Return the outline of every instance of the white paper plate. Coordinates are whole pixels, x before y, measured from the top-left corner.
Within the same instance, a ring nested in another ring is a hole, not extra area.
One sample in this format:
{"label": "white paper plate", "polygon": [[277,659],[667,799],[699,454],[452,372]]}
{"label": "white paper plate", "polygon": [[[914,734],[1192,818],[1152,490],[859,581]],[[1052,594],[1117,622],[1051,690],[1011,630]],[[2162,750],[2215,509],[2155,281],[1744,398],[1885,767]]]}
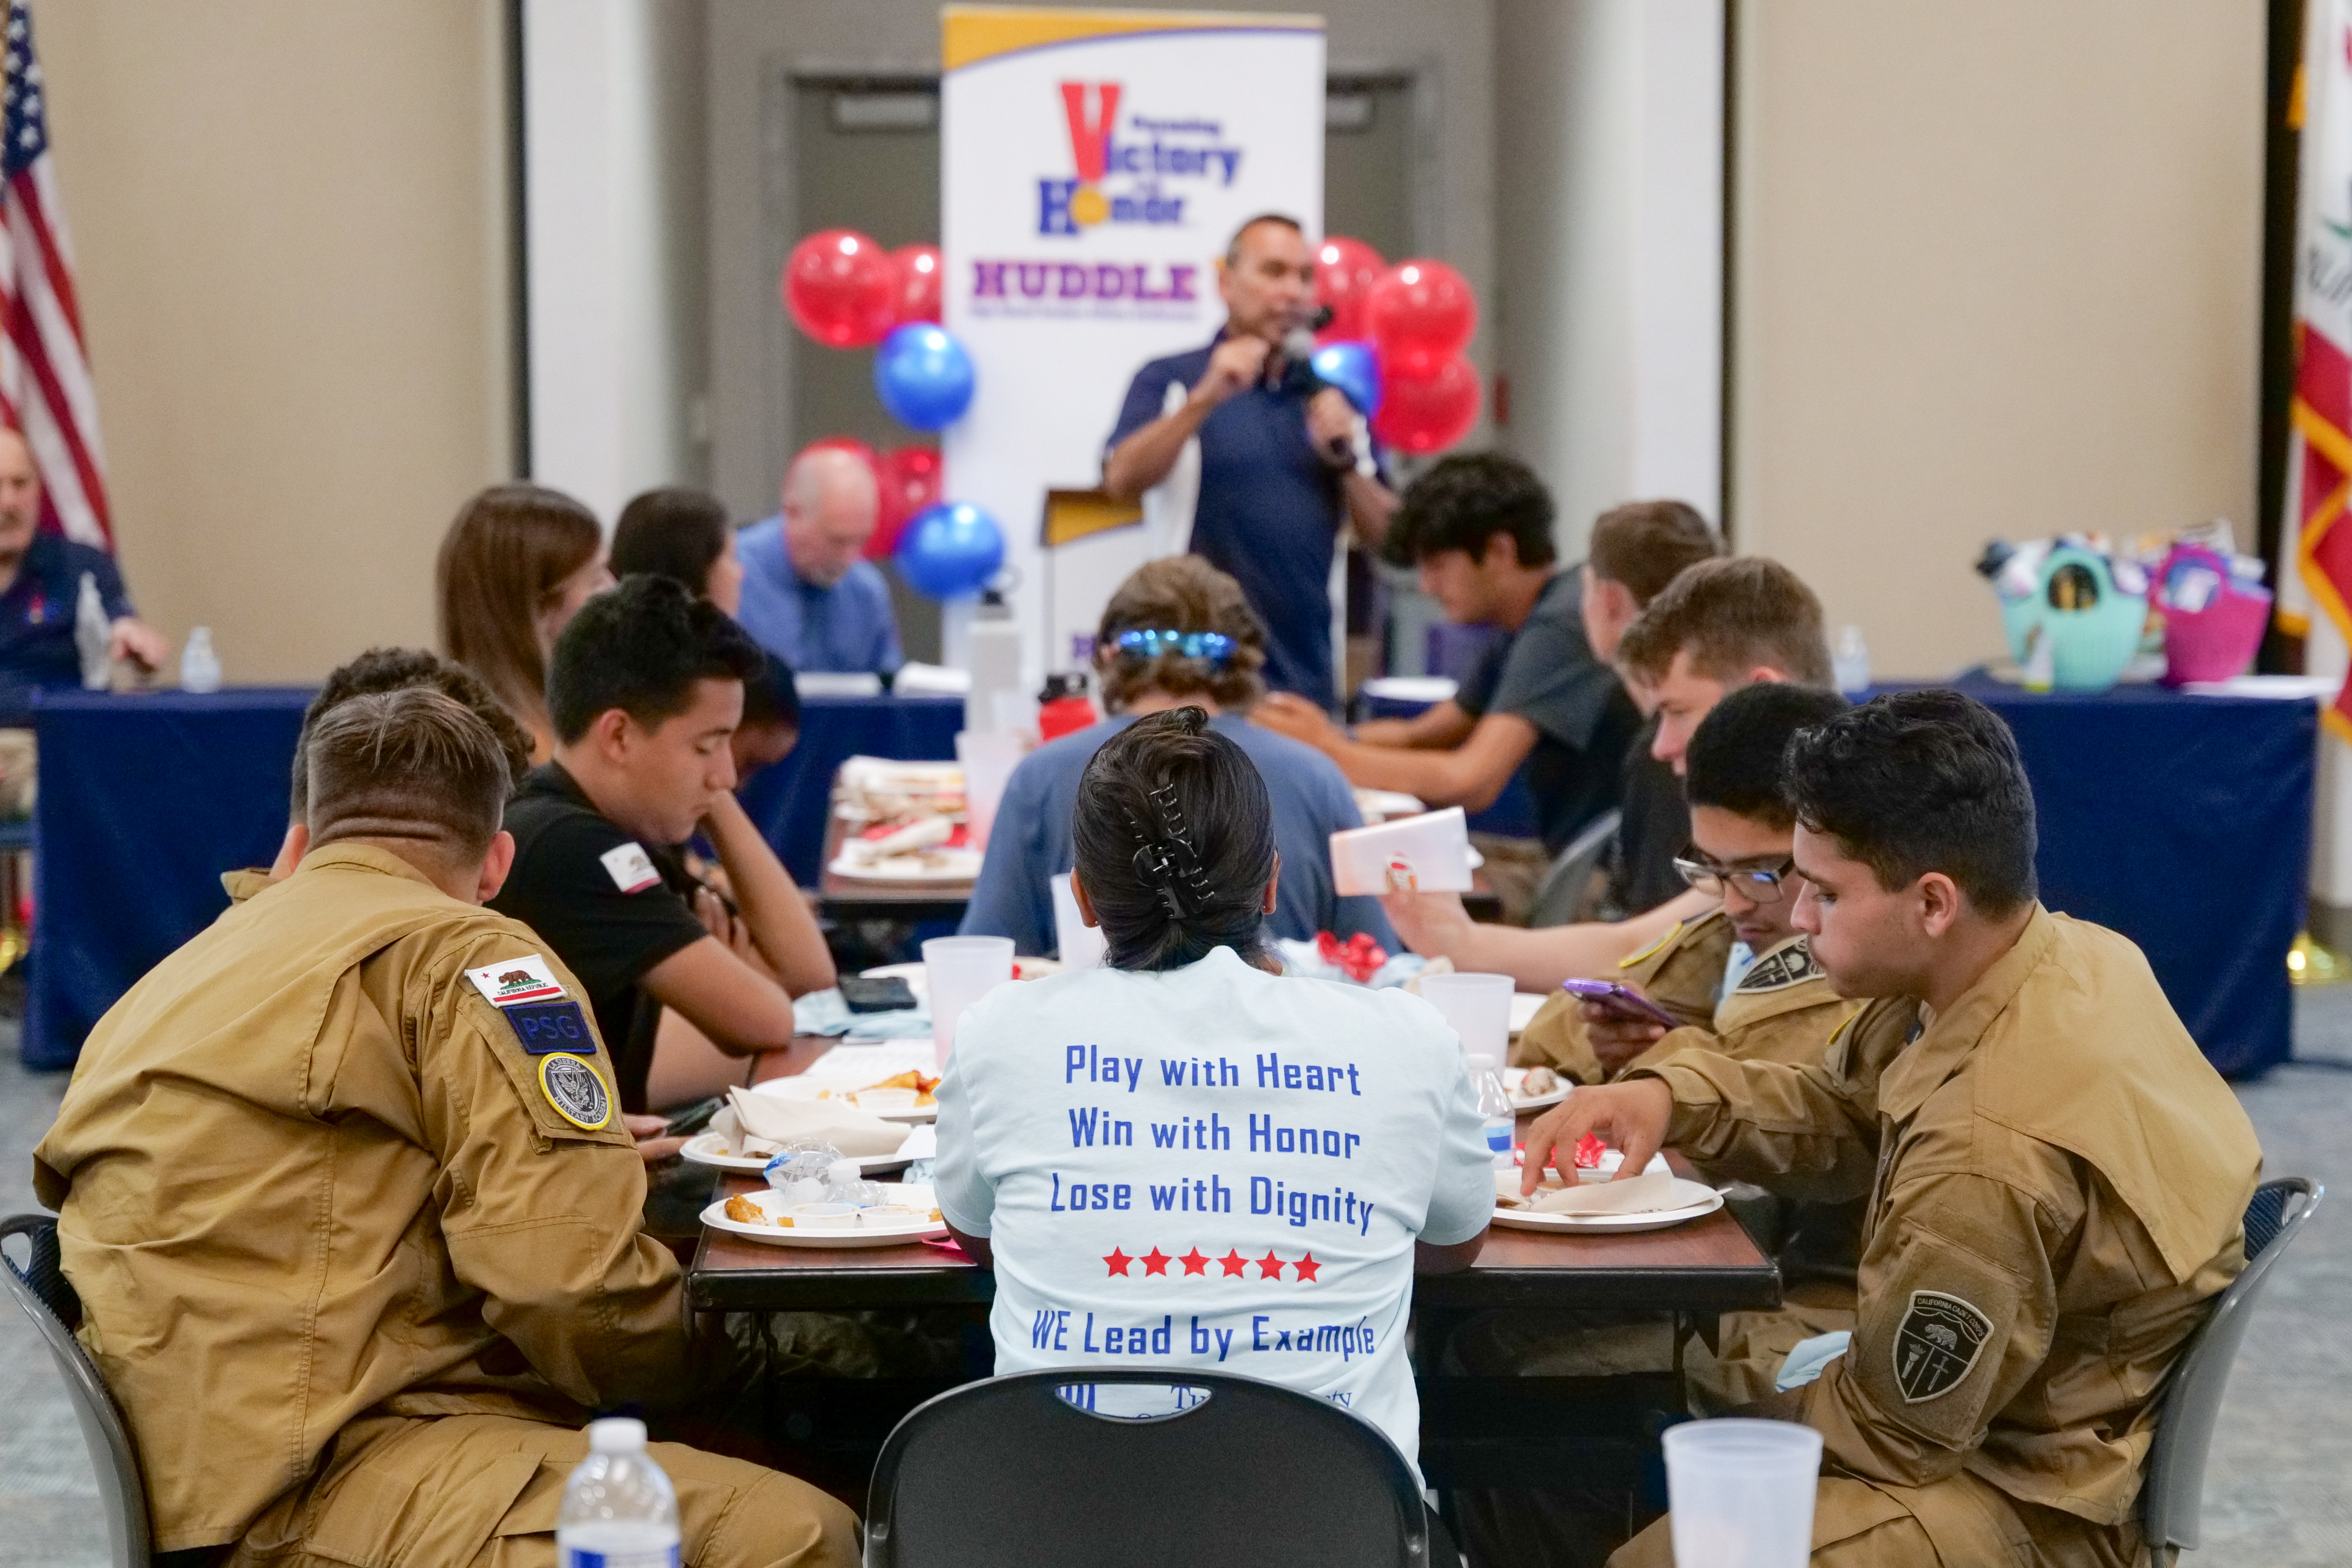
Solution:
{"label": "white paper plate", "polygon": [[1504,1208],[1498,1202],[1493,1216],[1495,1224],[1513,1228],[1570,1233],[1635,1232],[1672,1227],[1700,1217],[1723,1206],[1722,1194],[1699,1183],[1674,1177],[1674,1194],[1684,1202],[1670,1209],[1612,1215],[1559,1215]]}
{"label": "white paper plate", "polygon": [[[926,966],[919,961],[873,967],[861,972],[861,977],[876,979],[899,978],[906,981],[919,1001],[928,998],[928,981]],[[1063,973],[1065,966],[1058,959],[1017,954],[1013,962],[1015,980],[1032,980]]]}
{"label": "white paper plate", "polygon": [[[919,1219],[913,1224],[804,1230],[744,1223],[727,1217],[724,1199],[714,1202],[700,1214],[701,1222],[708,1227],[771,1245],[832,1249],[852,1249],[899,1246],[948,1234],[944,1223]],[[931,1187],[881,1184],[885,1202],[902,1203],[927,1215],[937,1205]],[[772,1190],[747,1194],[764,1210],[779,1213],[784,1206],[781,1195]]]}
{"label": "white paper plate", "polygon": [[1520,1087],[1530,1068],[1514,1067],[1503,1068],[1504,1083],[1515,1110],[1526,1111],[1556,1105],[1565,1100],[1575,1085],[1572,1080],[1562,1078],[1558,1088],[1549,1093],[1529,1097],[1521,1095]]}
{"label": "white paper plate", "polygon": [[1549,999],[1546,994],[1515,992],[1510,1005],[1507,1028],[1510,1036],[1515,1037],[1521,1034]]}
{"label": "white paper plate", "polygon": [[827,867],[829,874],[861,881],[938,883],[972,882],[980,873],[982,853],[966,848],[937,848],[920,853],[893,856],[869,861],[852,860],[846,854],[838,855]]}
{"label": "white paper plate", "polygon": [[870,1106],[860,1102],[859,1092],[863,1087],[854,1079],[802,1075],[769,1079],[754,1086],[751,1092],[793,1100],[811,1101],[829,1098],[887,1121],[908,1123],[925,1123],[936,1121],[937,1105],[917,1106],[898,1098],[907,1091],[884,1091],[874,1096],[875,1103]]}
{"label": "white paper plate", "polygon": [[[722,1152],[724,1142],[719,1133],[708,1131],[689,1139],[680,1151],[681,1157],[692,1163],[748,1174],[761,1174],[772,1156],[738,1156]],[[904,1168],[914,1161],[935,1157],[937,1151],[935,1128],[917,1126],[898,1152],[891,1154],[857,1158],[861,1174],[869,1176]]]}

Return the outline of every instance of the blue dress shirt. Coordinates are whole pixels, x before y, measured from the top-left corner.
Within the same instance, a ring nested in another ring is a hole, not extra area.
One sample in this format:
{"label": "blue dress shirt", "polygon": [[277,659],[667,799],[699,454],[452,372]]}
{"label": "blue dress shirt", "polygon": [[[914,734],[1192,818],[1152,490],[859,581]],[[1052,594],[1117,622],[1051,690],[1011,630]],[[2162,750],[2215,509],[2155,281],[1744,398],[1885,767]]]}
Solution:
{"label": "blue dress shirt", "polygon": [[904,661],[887,582],[872,561],[857,561],[840,583],[829,587],[806,583],[794,570],[785,547],[781,513],[743,527],[736,538],[737,554],[745,573],[737,620],[759,642],[799,672],[866,672],[892,675]]}

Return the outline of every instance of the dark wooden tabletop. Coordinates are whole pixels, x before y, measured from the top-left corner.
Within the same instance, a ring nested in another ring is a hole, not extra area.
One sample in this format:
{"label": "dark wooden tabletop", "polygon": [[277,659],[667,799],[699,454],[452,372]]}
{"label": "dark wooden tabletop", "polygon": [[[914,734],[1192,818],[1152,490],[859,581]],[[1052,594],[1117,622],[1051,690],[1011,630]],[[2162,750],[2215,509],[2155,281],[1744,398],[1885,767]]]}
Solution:
{"label": "dark wooden tabletop", "polygon": [[[1477,1262],[1460,1273],[1415,1279],[1415,1305],[1451,1310],[1514,1306],[1705,1313],[1772,1308],[1780,1301],[1779,1272],[1725,1207],[1689,1224],[1658,1231],[1565,1236],[1493,1226]],[[821,1249],[766,1245],[706,1228],[688,1272],[688,1299],[696,1310],[845,1310],[989,1300],[994,1278],[960,1252],[923,1244],[873,1249]],[[804,1039],[764,1060],[757,1075],[762,1079],[804,1071],[833,1042]],[[718,1196],[761,1189],[756,1177],[723,1175]]]}

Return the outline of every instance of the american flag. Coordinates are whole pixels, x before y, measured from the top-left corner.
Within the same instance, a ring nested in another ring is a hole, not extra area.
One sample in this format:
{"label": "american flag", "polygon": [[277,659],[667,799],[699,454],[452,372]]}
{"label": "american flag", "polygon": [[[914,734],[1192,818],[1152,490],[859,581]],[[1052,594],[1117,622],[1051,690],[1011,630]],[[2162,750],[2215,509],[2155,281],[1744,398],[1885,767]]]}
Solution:
{"label": "american flag", "polygon": [[43,481],[41,527],[100,549],[112,548],[95,400],[73,286],[71,250],[48,149],[43,75],[35,57],[29,10],[20,2],[5,6],[5,112],[0,112],[0,423],[24,432]]}

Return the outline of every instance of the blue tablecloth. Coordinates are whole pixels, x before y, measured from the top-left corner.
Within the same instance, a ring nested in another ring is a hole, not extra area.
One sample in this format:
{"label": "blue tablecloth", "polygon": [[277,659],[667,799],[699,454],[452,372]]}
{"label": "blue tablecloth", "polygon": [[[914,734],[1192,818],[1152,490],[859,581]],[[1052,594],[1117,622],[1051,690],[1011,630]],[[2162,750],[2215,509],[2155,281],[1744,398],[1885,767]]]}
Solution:
{"label": "blue tablecloth", "polygon": [[68,1068],[96,1020],[147,970],[211,922],[228,905],[220,873],[272,861],[286,830],[291,760],[310,688],[245,688],[205,695],[169,692],[123,696],[78,691],[44,692],[34,711],[41,780],[36,816],[35,944],[21,1051],[28,1067]]}
{"label": "blue tablecloth", "polygon": [[[46,695],[34,714],[40,749],[35,952],[21,1054],[28,1067],[68,1068],[97,1019],[145,972],[227,908],[219,873],[273,860],[285,829],[290,763],[310,688],[243,688],[201,696],[174,692],[124,696],[71,691]],[[806,698],[802,741],[789,758],[750,782],[744,802],[802,884],[816,883],[829,786],[842,759],[856,752],[918,760],[950,758],[962,715],[961,699]]]}
{"label": "blue tablecloth", "polygon": [[963,728],[963,700],[959,697],[875,698],[804,697],[801,741],[786,760],[755,776],[740,795],[748,814],[761,826],[800,886],[818,885],[831,786],[842,763],[853,754],[913,761],[953,761],[955,735]]}
{"label": "blue tablecloth", "polygon": [[2015,732],[2036,801],[2040,842],[2037,868],[2045,906],[2117,930],[2138,944],[2183,1022],[2212,1064],[2230,1076],[2254,1074],[2290,1056],[2291,995],[2284,959],[2305,918],[2318,728],[2317,706],[2306,700],[2191,695],[2140,685],[2096,694],[2031,694],[1977,674],[1954,683],[2000,713]]}

